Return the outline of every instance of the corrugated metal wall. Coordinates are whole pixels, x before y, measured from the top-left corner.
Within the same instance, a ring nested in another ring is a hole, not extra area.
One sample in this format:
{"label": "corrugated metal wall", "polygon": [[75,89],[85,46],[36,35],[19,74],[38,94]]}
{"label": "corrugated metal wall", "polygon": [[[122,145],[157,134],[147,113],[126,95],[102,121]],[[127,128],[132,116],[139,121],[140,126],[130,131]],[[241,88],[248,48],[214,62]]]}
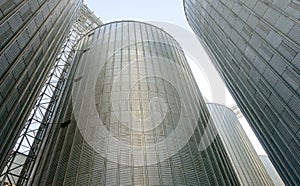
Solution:
{"label": "corrugated metal wall", "polygon": [[37,95],[51,67],[55,61],[58,52],[65,38],[82,2],[81,0],[10,0],[5,0],[0,2],[0,78],[0,159],[1,164],[0,171],[1,173],[4,166],[19,135],[25,121],[33,105]]}

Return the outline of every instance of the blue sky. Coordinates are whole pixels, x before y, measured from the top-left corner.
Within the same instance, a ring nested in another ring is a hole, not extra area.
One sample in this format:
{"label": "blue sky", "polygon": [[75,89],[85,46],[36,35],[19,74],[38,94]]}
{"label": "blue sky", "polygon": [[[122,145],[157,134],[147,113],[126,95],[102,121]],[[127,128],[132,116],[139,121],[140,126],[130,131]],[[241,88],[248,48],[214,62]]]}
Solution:
{"label": "blue sky", "polygon": [[183,7],[183,0],[84,0],[88,5],[90,9],[92,9],[97,16],[104,22],[109,22],[119,20],[127,20],[150,21],[156,21],[167,22],[171,23],[176,24],[187,29],[189,28],[188,24],[185,18]]}

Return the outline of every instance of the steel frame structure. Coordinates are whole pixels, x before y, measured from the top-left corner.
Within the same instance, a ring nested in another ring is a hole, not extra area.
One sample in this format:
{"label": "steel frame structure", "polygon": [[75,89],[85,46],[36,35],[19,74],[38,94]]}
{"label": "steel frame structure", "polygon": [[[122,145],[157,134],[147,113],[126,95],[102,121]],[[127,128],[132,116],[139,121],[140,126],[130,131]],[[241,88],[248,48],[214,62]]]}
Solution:
{"label": "steel frame structure", "polygon": [[77,18],[73,24],[62,47],[50,72],[44,84],[32,110],[26,122],[10,156],[9,160],[3,172],[0,176],[0,182],[1,186],[23,185],[27,185],[29,179],[32,174],[32,171],[41,148],[43,141],[46,137],[47,131],[51,124],[51,120],[60,96],[64,87],[64,83],[67,78],[68,73],[72,64],[73,59],[75,55],[77,46],[82,36],[101,25],[102,23],[88,7],[84,3],[81,7]]}

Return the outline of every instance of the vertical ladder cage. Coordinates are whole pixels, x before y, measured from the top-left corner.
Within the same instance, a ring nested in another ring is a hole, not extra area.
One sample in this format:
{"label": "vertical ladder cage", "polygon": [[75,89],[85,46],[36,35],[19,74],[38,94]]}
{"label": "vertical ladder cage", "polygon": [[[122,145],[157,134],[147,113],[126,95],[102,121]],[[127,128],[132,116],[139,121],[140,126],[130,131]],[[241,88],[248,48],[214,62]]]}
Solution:
{"label": "vertical ladder cage", "polygon": [[76,20],[71,26],[65,41],[58,54],[55,62],[35,102],[35,104],[24,126],[11,154],[3,172],[0,176],[0,186],[27,185],[33,170],[38,155],[40,151],[48,129],[51,124],[51,120],[57,103],[61,95],[67,74],[72,66],[72,62],[74,58],[77,46],[81,38],[81,36],[103,24],[88,7],[84,3],[80,8]]}

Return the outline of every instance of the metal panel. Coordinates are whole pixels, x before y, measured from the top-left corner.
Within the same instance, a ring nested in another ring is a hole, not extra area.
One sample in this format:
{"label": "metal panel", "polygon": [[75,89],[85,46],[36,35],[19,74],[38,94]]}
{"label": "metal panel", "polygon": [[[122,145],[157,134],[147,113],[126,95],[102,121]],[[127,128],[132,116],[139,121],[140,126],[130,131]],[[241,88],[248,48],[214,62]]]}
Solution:
{"label": "metal panel", "polygon": [[12,30],[11,30],[9,25],[8,22],[3,23],[0,27],[0,49],[2,49],[2,48],[7,42],[8,40],[9,42],[9,39],[13,34]]}
{"label": "metal panel", "polygon": [[289,61],[293,59],[297,53],[298,51],[299,53],[299,49],[297,49],[297,47],[290,42],[286,40],[282,42],[279,47],[278,50],[285,58],[289,60]]}
{"label": "metal panel", "polygon": [[28,42],[29,42],[30,38],[27,32],[22,32],[18,38],[17,37],[17,42],[20,48],[23,49]]}
{"label": "metal panel", "polygon": [[8,113],[9,112],[10,112],[13,107],[14,107],[17,100],[19,96],[18,90],[17,89],[13,89],[10,94],[10,97],[6,105]]}
{"label": "metal panel", "polygon": [[14,2],[11,0],[3,0],[5,1],[1,1],[0,3],[0,7],[1,13],[2,11],[4,15],[5,15],[11,11],[15,6]]}
{"label": "metal panel", "polygon": [[6,58],[8,63],[12,64],[16,58],[20,53],[20,51],[21,51],[17,42],[15,41],[14,41],[5,52],[4,54]]}
{"label": "metal panel", "polygon": [[296,91],[299,89],[300,85],[300,74],[295,71],[292,69],[288,67],[285,71],[282,76],[285,80],[290,86],[291,87]]}
{"label": "metal panel", "polygon": [[25,65],[23,61],[23,59],[21,59],[21,60],[17,62],[17,63],[14,67],[12,73],[15,79],[19,79],[21,74],[24,70],[25,69]]}
{"label": "metal panel", "polygon": [[1,84],[0,87],[0,92],[2,96],[2,97],[6,97],[7,95],[10,91],[16,81],[13,76],[12,74],[9,74]]}
{"label": "metal panel", "polygon": [[292,96],[293,94],[285,84],[279,81],[278,81],[275,87],[274,88],[274,89],[276,92],[280,91],[283,93],[279,95],[282,97],[281,98],[286,102],[288,102]]}
{"label": "metal panel", "polygon": [[0,62],[1,66],[0,71],[0,80],[2,77],[9,67],[10,66],[6,59],[7,58],[3,55],[1,55],[0,58]]}
{"label": "metal panel", "polygon": [[[184,2],[187,19],[190,25],[200,39],[199,39],[215,59],[213,62],[222,76],[223,73],[224,80],[251,125],[258,135],[259,139],[266,148],[268,154],[271,158],[280,174],[287,185],[300,185],[300,178],[298,170],[300,165],[300,161],[296,159],[293,160],[289,158],[291,154],[296,154],[289,144],[282,144],[281,140],[283,133],[288,136],[289,139],[296,138],[297,132],[289,133],[285,133],[284,128],[300,123],[300,117],[297,105],[290,102],[291,98],[299,100],[300,87],[300,82],[298,73],[300,69],[299,63],[300,41],[299,37],[300,29],[299,21],[300,15],[300,7],[299,0],[289,0],[283,1],[277,0],[259,1],[247,0],[237,1],[231,0],[221,1],[217,1],[220,7],[216,7],[216,1],[204,0],[185,0]],[[224,19],[238,32],[235,34],[249,38],[250,32],[241,29],[241,25],[249,24],[255,31],[252,31],[252,39],[244,45],[253,49],[253,51],[244,50],[245,46],[240,45],[241,41],[239,40],[237,46],[246,58],[245,63],[254,64],[261,76],[262,80],[266,86],[257,83],[257,78],[250,75],[251,71],[245,70],[247,76],[255,86],[260,86],[256,93],[251,91],[252,87],[242,73],[236,74],[229,66],[234,64],[230,62],[235,60],[236,56],[229,56],[224,49],[220,39],[228,34],[224,28],[219,24],[219,19],[216,15],[226,16],[235,13],[238,21],[231,23],[229,17]],[[279,129],[279,134],[271,129],[276,127],[276,123],[272,122],[274,117],[266,112],[278,114],[280,120],[284,126]],[[270,99],[264,99],[259,95],[264,94],[268,97],[272,91]],[[275,106],[264,110],[266,104]],[[256,61],[252,63],[253,55],[255,56]],[[210,11],[212,5],[216,10]],[[258,24],[256,21],[253,17],[258,17]],[[251,15],[246,19],[249,10]],[[232,13],[223,13],[224,10]],[[245,8],[247,12],[241,13]],[[258,60],[261,56],[264,60]],[[269,92],[265,91],[268,86]],[[289,115],[284,114],[285,110]]]}
{"label": "metal panel", "polygon": [[38,2],[35,0],[30,0],[28,3],[28,4],[30,7],[33,13],[34,12],[39,8]]}
{"label": "metal panel", "polygon": [[25,22],[29,19],[32,14],[32,12],[30,8],[29,4],[26,4],[19,10],[22,20]]}
{"label": "metal panel", "polygon": [[[299,99],[295,96],[293,96],[290,101],[289,103],[289,107],[290,105],[292,109],[296,115],[300,115],[300,99]],[[300,123],[298,123],[299,125],[300,128]]]}
{"label": "metal panel", "polygon": [[24,23],[19,13],[20,12],[17,12],[11,16],[8,20],[8,24],[9,24],[13,32],[16,32],[22,25]]}
{"label": "metal panel", "polygon": [[36,24],[34,20],[33,20],[28,24],[27,29],[27,30],[29,37],[32,37],[37,30],[37,28]]}
{"label": "metal panel", "polygon": [[[3,180],[8,182],[12,185],[15,184],[19,185],[26,184],[29,178],[39,151],[39,147],[45,134],[46,127],[50,122],[52,113],[59,96],[68,69],[73,58],[74,50],[80,35],[97,26],[101,23],[96,17],[92,15],[90,10],[84,15],[89,17],[89,19],[94,21],[93,27],[89,27],[85,22],[87,19],[81,19],[73,25],[71,32],[68,28],[68,24],[77,17],[76,10],[81,6],[81,1],[76,0],[72,1],[63,0],[63,1],[52,1],[50,2],[55,9],[52,15],[46,22],[41,14],[35,15],[34,20],[28,26],[26,31],[32,41],[29,47],[25,50],[21,61],[14,66],[13,73],[17,78],[22,74],[22,79],[17,86],[16,93],[20,92],[25,95],[19,101],[17,109],[21,109],[23,104],[28,104],[28,97],[32,100],[32,92],[42,88],[42,91],[35,103],[36,104],[24,127],[12,154],[7,165],[7,170],[1,175],[4,175]],[[15,155],[21,153],[28,158],[24,164],[20,164],[19,169],[25,171],[15,174],[12,166],[17,160]],[[45,77],[45,68],[49,66],[53,58],[57,60],[51,71],[43,87],[37,87],[41,83],[41,79]],[[49,3],[44,0],[37,1],[31,0],[29,4],[33,12],[43,3]],[[62,43],[58,42],[64,40],[64,36],[70,31],[65,44],[56,59],[53,55],[58,52],[59,47]],[[49,8],[46,4],[43,11],[44,17],[49,16]],[[27,37],[19,36],[25,39],[17,42],[23,47],[27,42]],[[12,99],[8,107],[16,107],[16,100]],[[25,9],[23,19],[25,19],[29,9],[27,4]],[[45,24],[38,30],[35,22],[39,23],[38,26]],[[12,118],[17,118],[19,112],[13,114]],[[38,34],[34,41],[31,39],[34,34]],[[27,64],[26,73],[21,74]],[[54,2],[58,4],[58,8],[54,6]],[[44,42],[41,47],[42,39]],[[52,24],[60,24],[58,26]],[[82,30],[78,31],[79,27]]]}

